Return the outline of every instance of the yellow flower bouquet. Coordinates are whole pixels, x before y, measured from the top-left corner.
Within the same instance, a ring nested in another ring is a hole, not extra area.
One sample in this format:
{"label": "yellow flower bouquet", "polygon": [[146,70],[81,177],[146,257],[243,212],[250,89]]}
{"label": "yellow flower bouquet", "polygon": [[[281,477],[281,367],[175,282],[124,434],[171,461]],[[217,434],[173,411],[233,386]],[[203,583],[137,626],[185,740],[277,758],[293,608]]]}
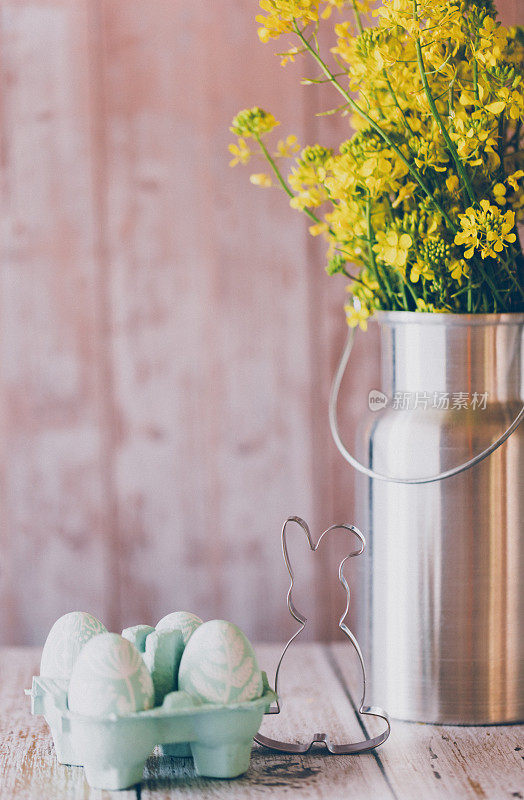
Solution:
{"label": "yellow flower bouquet", "polygon": [[[230,146],[233,164],[246,164],[254,154],[266,157],[271,172],[251,174],[251,183],[267,187],[276,181],[289,196],[291,206],[305,213],[311,220],[310,234],[324,236],[328,243],[328,274],[340,273],[349,278],[352,301],[346,307],[349,325],[363,327],[375,309],[459,313],[519,312],[524,310],[524,261],[517,226],[524,215],[524,157],[522,148],[524,108],[524,29],[501,27],[492,0],[386,0],[377,8],[367,0],[259,0],[258,33],[262,43],[281,36],[294,39],[282,55],[282,63],[308,55],[319,72],[307,80],[329,82],[343,100],[336,112],[348,116],[353,132],[335,151],[317,144],[300,148],[294,135],[270,144],[278,123],[272,114],[257,107],[239,112],[230,127],[238,141]],[[334,41],[329,54],[321,52],[318,34],[321,25],[334,25]]]}

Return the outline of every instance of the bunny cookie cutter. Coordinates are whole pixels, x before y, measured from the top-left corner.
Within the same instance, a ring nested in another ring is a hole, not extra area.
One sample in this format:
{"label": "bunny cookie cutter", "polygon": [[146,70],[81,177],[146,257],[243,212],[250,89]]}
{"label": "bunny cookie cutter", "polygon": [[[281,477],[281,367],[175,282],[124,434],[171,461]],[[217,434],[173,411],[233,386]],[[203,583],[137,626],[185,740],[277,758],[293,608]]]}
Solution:
{"label": "bunny cookie cutter", "polygon": [[286,535],[288,524],[293,522],[299,525],[305,533],[310,549],[316,551],[324,537],[336,530],[343,530],[349,535],[355,535],[359,543],[359,548],[347,554],[339,564],[338,578],[346,593],[346,605],[343,613],[339,620],[339,627],[354,647],[360,664],[363,683],[362,697],[358,709],[359,715],[375,717],[384,721],[385,729],[375,737],[356,742],[341,744],[333,744],[325,733],[315,733],[309,742],[301,743],[279,741],[258,733],[254,738],[256,742],[268,748],[282,752],[296,754],[307,754],[315,743],[324,744],[329,753],[337,755],[362,753],[373,749],[384,743],[390,735],[390,724],[387,712],[377,706],[365,706],[366,684],[366,671],[362,652],[355,636],[345,623],[350,603],[350,589],[344,574],[344,565],[351,558],[361,555],[365,548],[365,540],[363,535],[356,527],[346,524],[332,525],[321,534],[316,543],[314,543],[307,523],[298,516],[290,516],[284,522],[281,533],[282,554],[290,577],[290,583],[287,595],[287,605],[290,613],[300,626],[287,643],[282,652],[276,669],[274,687],[277,694],[276,706],[272,706],[266,714],[278,714],[281,710],[278,694],[278,682],[280,669],[286,653],[291,644],[303,631],[307,623],[307,618],[295,607],[292,597],[294,585],[294,575],[288,553]]}

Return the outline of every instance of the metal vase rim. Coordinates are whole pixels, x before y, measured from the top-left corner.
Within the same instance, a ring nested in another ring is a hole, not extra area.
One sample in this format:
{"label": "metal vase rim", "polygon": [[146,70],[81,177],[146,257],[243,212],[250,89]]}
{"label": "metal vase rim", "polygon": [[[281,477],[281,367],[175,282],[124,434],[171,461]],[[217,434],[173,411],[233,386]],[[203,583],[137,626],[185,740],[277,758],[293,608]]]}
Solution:
{"label": "metal vase rim", "polygon": [[524,313],[518,312],[471,314],[465,313],[429,312],[394,310],[376,310],[370,318],[370,322],[375,321],[379,323],[413,323],[464,326],[480,326],[495,325],[524,324]]}

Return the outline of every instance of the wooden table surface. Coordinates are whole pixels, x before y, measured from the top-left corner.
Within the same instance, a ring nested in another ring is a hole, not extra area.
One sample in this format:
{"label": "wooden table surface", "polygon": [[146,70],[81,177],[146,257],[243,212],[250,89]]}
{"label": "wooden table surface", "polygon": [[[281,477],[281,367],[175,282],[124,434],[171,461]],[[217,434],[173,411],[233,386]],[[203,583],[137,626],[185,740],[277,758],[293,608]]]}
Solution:
{"label": "wooden table surface", "polygon": [[[192,760],[152,755],[147,764],[142,786],[116,793],[90,789],[80,767],[65,767],[56,763],[52,741],[44,719],[30,716],[29,699],[22,693],[38,670],[40,650],[25,648],[0,649],[0,797],[4,800],[33,800],[73,798],[77,800],[167,800],[184,797],[220,800],[244,798],[317,798],[321,800],[432,800],[524,798],[524,726],[452,727],[393,722],[390,739],[375,752],[356,756],[329,756],[322,749],[305,756],[278,754],[254,745],[249,773],[239,779],[227,781],[195,777]],[[311,732],[326,731],[338,742],[370,732],[367,724],[356,715],[360,687],[351,649],[345,644],[330,645],[298,644],[290,649],[281,673],[282,714],[264,719],[263,731],[269,735],[299,739]],[[281,648],[266,644],[257,648],[260,664],[271,675]]]}

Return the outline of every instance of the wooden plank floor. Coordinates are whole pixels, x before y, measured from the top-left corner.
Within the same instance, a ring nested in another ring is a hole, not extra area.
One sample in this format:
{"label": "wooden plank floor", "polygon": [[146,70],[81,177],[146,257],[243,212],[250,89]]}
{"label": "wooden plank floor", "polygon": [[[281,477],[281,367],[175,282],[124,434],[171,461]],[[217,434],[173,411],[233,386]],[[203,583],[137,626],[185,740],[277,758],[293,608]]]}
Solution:
{"label": "wooden plank floor", "polygon": [[[486,728],[445,727],[394,722],[390,740],[373,754],[331,757],[321,750],[305,756],[275,754],[255,745],[248,774],[231,782],[196,777],[191,760],[154,756],[148,760],[141,788],[115,793],[91,790],[85,781],[82,768],[60,766],[56,763],[52,741],[43,718],[30,716],[28,699],[22,693],[38,670],[39,650],[24,648],[0,649],[0,797],[4,800],[33,800],[73,798],[77,800],[171,800],[175,798],[197,798],[219,800],[246,798],[300,798],[320,800],[463,800],[505,800],[524,797],[524,726],[501,726]],[[281,673],[284,708],[281,716],[265,718],[262,731],[267,735],[300,740],[317,731],[327,731],[336,742],[372,733],[355,712],[360,692],[358,673],[349,646],[338,645],[298,644],[290,649]],[[280,647],[264,645],[257,649],[261,666],[271,675]]]}

